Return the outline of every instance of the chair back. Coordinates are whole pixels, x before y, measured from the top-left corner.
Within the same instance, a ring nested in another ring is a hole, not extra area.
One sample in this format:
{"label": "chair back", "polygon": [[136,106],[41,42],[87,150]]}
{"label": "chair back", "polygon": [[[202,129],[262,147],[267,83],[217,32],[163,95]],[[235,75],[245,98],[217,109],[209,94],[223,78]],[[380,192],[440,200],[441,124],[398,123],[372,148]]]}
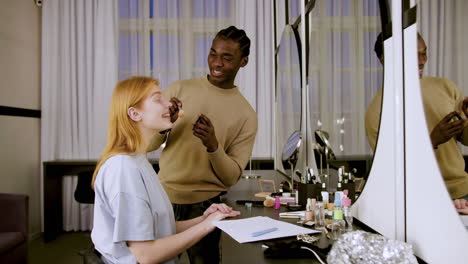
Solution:
{"label": "chair back", "polygon": [[91,187],[91,183],[93,174],[94,171],[85,171],[78,173],[78,181],[77,186],[75,190],[74,195],[75,200],[79,203],[90,204],[94,204],[95,195],[94,191]]}

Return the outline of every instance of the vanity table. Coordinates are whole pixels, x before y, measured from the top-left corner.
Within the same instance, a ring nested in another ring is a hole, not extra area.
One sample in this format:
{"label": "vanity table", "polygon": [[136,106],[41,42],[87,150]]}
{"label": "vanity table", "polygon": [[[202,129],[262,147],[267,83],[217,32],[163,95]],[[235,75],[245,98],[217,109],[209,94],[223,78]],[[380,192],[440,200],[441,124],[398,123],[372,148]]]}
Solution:
{"label": "vanity table", "polygon": [[[255,263],[261,264],[266,263],[321,263],[310,253],[311,258],[295,258],[293,257],[285,259],[279,259],[265,258],[262,246],[264,242],[277,241],[295,241],[297,237],[284,238],[240,244],[225,233],[223,232],[221,237],[222,259],[222,264]],[[259,216],[266,216],[275,219],[295,224],[299,219],[289,219],[279,218],[279,213],[289,211],[283,206],[278,210],[261,206],[252,205],[251,209],[242,204],[237,204],[235,200],[262,200],[258,198],[255,198],[254,194],[260,191],[259,185],[257,179],[241,179],[238,183],[231,188],[226,195],[222,196],[222,201],[230,206],[235,210],[239,210],[242,214],[237,218],[243,218]],[[259,170],[254,172],[261,176],[259,180],[274,180],[276,186],[279,186],[279,183],[288,179],[282,173],[272,170]]]}

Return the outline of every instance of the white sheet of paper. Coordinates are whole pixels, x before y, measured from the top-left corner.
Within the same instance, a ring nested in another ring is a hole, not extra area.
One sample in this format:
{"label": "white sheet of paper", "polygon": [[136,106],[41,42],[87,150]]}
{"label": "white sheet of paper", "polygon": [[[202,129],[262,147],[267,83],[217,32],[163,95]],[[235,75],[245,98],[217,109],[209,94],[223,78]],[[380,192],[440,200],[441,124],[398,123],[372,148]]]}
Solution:
{"label": "white sheet of paper", "polygon": [[[301,234],[320,233],[320,231],[305,228],[289,223],[272,219],[273,218],[259,216],[236,220],[215,221],[213,224],[225,232],[238,242],[242,243],[265,240],[270,239],[284,237],[294,236]],[[252,233],[275,227],[279,229],[278,230],[262,235],[256,237],[252,237]]]}
{"label": "white sheet of paper", "polygon": [[461,215],[460,217],[462,221],[468,230],[468,215]]}

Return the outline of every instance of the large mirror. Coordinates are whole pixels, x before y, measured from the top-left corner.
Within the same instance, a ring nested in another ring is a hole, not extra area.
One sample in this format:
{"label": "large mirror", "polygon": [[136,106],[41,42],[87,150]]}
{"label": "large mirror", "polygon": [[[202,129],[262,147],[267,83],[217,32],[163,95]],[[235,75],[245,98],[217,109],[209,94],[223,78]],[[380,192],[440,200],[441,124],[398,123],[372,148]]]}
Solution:
{"label": "large mirror", "polygon": [[[369,107],[377,109],[373,113],[377,113],[375,131],[378,131],[381,101],[372,99],[381,92],[383,83],[383,67],[374,50],[374,45],[378,35],[381,31],[380,14],[378,1],[334,1],[316,1],[315,6],[309,15],[308,46],[309,55],[307,64],[308,102],[307,122],[309,143],[309,157],[315,157],[319,175],[325,175],[330,183],[329,190],[334,192],[338,179],[338,174],[344,167],[345,173],[351,173],[354,177],[366,179],[370,170],[374,152],[366,133],[366,112]],[[373,141],[377,138],[375,133]]]}
{"label": "large mirror", "polygon": [[[438,166],[446,187],[451,198],[457,206],[460,214],[468,215],[468,176],[465,156],[468,152],[468,147],[467,107],[463,106],[464,97],[468,95],[468,77],[466,73],[468,65],[468,55],[465,50],[468,43],[468,31],[460,25],[468,23],[464,15],[468,10],[468,5],[455,2],[444,2],[438,3],[430,1],[419,1],[417,6],[418,24],[417,50],[418,70],[423,108],[427,124],[427,129]],[[441,20],[435,23],[436,18]]]}
{"label": "large mirror", "polygon": [[[468,233],[465,226],[461,221],[458,213],[467,213],[468,183],[468,175],[465,171],[465,160],[457,143],[468,144],[468,129],[466,123],[467,108],[462,91],[455,82],[448,78],[456,80],[459,75],[451,73],[459,70],[464,59],[462,54],[466,46],[462,45],[466,31],[455,25],[463,23],[468,5],[458,5],[452,0],[449,4],[442,1],[432,5],[426,0],[420,8],[421,25],[416,18],[417,8],[404,1],[401,8],[403,20],[403,62],[404,114],[405,180],[405,191],[407,195],[405,203],[405,217],[406,239],[414,245],[415,253],[427,263],[464,263],[468,258],[466,248],[468,244]],[[420,213],[427,213],[426,221],[420,222]],[[438,250],[442,240],[445,248],[442,255]],[[432,70],[428,72],[425,68],[433,63]],[[430,54],[438,54],[429,63]],[[454,207],[454,201],[458,202],[458,211]],[[395,11],[392,15],[392,21],[396,20]],[[449,20],[441,19],[450,16]],[[432,24],[436,18],[438,23]],[[429,189],[430,195],[425,197]],[[463,81],[462,77],[457,81]],[[384,119],[384,125],[388,121]],[[428,51],[432,45],[433,49]]]}
{"label": "large mirror", "polygon": [[275,164],[277,170],[285,174],[290,175],[284,170],[288,169],[288,163],[283,164],[282,159],[282,147],[286,144],[289,137],[297,130],[301,130],[301,112],[302,102],[301,76],[300,44],[297,32],[291,25],[285,25],[277,51],[276,84],[276,147],[276,160]]}

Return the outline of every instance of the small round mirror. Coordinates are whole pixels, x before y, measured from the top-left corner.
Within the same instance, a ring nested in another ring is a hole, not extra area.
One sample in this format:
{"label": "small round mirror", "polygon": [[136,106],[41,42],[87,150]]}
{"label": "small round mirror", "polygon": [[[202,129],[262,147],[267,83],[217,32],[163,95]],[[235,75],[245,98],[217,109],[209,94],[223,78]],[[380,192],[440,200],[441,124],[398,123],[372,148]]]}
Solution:
{"label": "small round mirror", "polygon": [[296,160],[295,156],[298,152],[301,144],[302,138],[301,132],[297,130],[295,130],[288,139],[284,147],[282,155],[282,160],[283,162]]}
{"label": "small round mirror", "polygon": [[333,151],[331,146],[328,140],[329,139],[329,135],[326,131],[320,130],[316,130],[315,133],[315,137],[318,149],[319,154],[325,157],[326,161],[335,160],[336,158]]}

